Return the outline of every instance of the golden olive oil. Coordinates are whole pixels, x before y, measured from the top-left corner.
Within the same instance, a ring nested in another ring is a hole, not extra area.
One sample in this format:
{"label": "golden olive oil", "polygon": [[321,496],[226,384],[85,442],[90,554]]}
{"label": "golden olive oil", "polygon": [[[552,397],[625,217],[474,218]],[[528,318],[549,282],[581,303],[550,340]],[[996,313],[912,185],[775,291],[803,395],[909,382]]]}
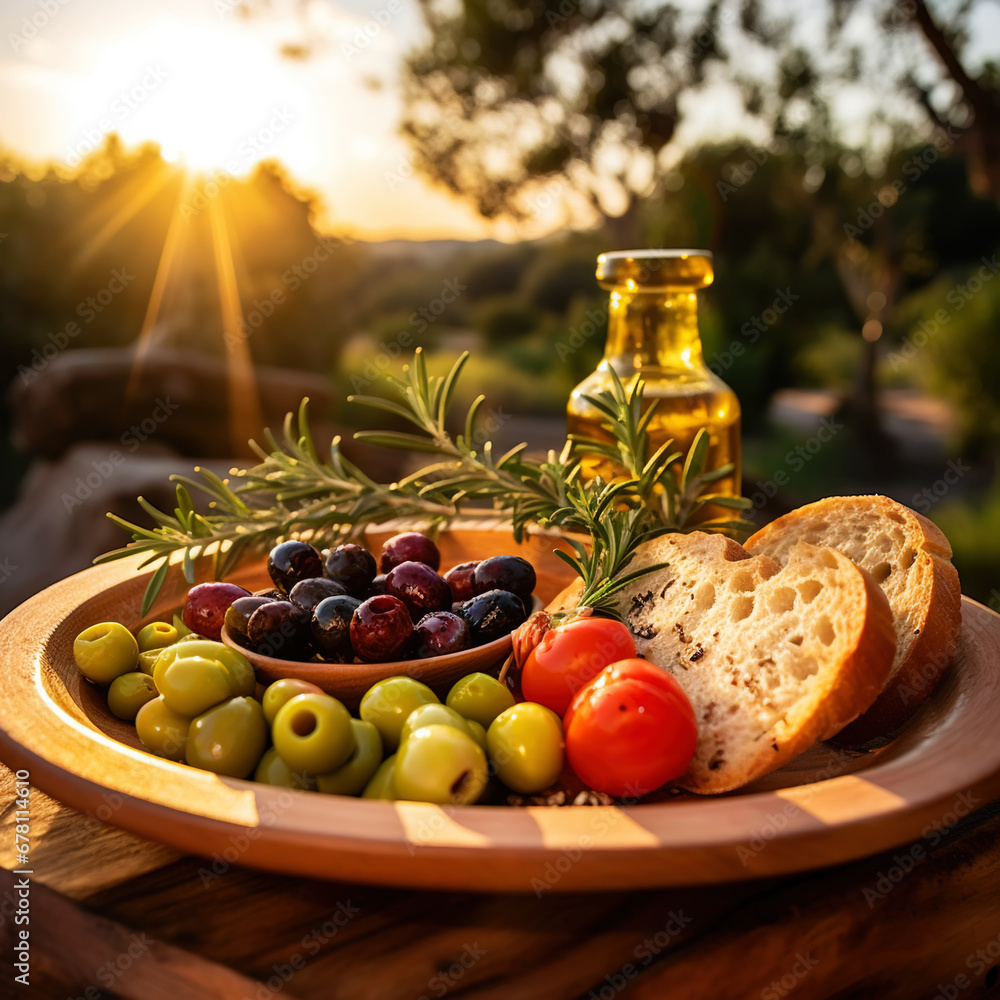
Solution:
{"label": "golden olive oil", "polygon": [[[568,433],[612,441],[604,416],[584,398],[610,388],[612,368],[628,389],[641,377],[646,383],[644,398],[647,404],[657,399],[657,409],[648,426],[651,453],[668,439],[685,455],[699,429],[705,428],[711,437],[706,471],[732,463],[734,472],[711,486],[712,492],[736,496],[740,494],[740,406],[734,391],[705,366],[697,320],[697,290],[708,286],[714,278],[712,255],[705,251],[656,250],[609,253],[599,256],[597,274],[600,285],[610,291],[606,351],[599,367],[573,390],[567,406]],[[584,477],[618,478],[626,471],[600,456],[584,459]],[[703,519],[732,516],[733,512],[718,507],[706,508]]]}

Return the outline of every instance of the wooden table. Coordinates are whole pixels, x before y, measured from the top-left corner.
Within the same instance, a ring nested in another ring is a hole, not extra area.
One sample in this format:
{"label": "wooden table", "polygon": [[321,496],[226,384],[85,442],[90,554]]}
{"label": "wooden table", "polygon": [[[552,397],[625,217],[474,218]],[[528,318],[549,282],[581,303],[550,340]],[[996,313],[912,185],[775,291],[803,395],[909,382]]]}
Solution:
{"label": "wooden table", "polygon": [[30,987],[13,984],[14,913],[17,904],[14,845],[14,776],[4,767],[0,779],[0,997],[166,1000],[253,1000],[279,995],[300,998],[573,998],[762,998],[969,998],[1000,994],[1000,802],[972,804],[977,811],[923,840],[865,860],[800,876],[703,888],[573,895],[509,896],[404,891],[273,875],[176,853],[69,809],[33,788],[30,801],[32,844]]}

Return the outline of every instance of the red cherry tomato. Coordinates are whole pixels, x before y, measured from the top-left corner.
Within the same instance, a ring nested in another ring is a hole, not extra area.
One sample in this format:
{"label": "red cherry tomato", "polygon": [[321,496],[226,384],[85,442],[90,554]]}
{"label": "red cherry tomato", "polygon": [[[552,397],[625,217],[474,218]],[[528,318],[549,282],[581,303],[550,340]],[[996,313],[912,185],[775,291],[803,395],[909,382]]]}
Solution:
{"label": "red cherry tomato", "polygon": [[611,619],[592,617],[577,619],[551,629],[526,658],[521,675],[521,689],[525,700],[540,703],[562,716],[578,690],[610,664],[636,655],[636,648],[631,632],[623,623]]}
{"label": "red cherry tomato", "polygon": [[564,718],[566,753],[572,769],[583,782],[595,790],[622,797],[637,798],[682,775],[688,768],[696,746],[697,732],[694,712],[684,692],[670,673],[642,659],[627,659],[607,667],[576,694]]}

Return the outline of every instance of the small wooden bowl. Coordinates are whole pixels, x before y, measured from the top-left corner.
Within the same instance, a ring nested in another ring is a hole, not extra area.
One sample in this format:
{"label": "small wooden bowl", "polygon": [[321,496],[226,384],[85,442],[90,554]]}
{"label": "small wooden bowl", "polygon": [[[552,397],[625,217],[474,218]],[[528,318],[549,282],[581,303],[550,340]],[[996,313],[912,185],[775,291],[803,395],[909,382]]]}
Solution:
{"label": "small wooden bowl", "polygon": [[[458,652],[434,657],[378,663],[323,663],[286,660],[255,653],[236,642],[223,627],[221,637],[223,642],[241,653],[253,664],[258,680],[268,684],[281,678],[298,678],[315,684],[344,703],[349,710],[356,711],[364,694],[375,682],[389,677],[405,675],[428,685],[442,700],[456,681],[470,672],[494,672],[511,652],[513,637],[509,634],[488,644]],[[544,607],[538,597],[533,597],[532,612]]]}

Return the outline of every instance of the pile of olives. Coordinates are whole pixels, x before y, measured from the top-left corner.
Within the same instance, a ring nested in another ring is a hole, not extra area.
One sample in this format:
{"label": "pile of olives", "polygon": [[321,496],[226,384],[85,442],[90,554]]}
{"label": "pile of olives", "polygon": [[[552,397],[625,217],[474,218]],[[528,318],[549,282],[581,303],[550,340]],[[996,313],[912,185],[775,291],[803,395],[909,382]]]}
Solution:
{"label": "pile of olives", "polygon": [[204,583],[189,590],[182,621],[196,633],[219,640],[223,623],[231,640],[254,652],[287,660],[341,662],[386,662],[443,655],[482,645],[507,635],[527,619],[536,578],[532,565],[522,557],[507,555],[459,564],[440,576],[440,552],[433,541],[421,533],[405,532],[388,539],[381,548],[379,563],[367,549],[355,543],[341,544],[324,555],[306,542],[291,539],[272,548],[266,564],[273,586],[253,594],[230,583]]}
{"label": "pile of olives", "polygon": [[402,675],[374,683],[362,699],[357,720],[341,702],[306,680],[284,678],[266,687],[258,683],[247,657],[221,643],[191,632],[176,618],[174,623],[154,622],[134,635],[120,623],[104,622],[82,631],[73,644],[75,664],[86,679],[108,687],[108,707],[118,718],[134,722],[142,745],[155,754],[223,775],[324,793],[457,804],[475,803],[488,796],[494,779],[521,795],[540,792],[556,782],[563,768],[563,731],[558,715],[536,703],[516,703],[507,688],[488,674],[473,673],[456,682],[443,705],[428,686]]}

